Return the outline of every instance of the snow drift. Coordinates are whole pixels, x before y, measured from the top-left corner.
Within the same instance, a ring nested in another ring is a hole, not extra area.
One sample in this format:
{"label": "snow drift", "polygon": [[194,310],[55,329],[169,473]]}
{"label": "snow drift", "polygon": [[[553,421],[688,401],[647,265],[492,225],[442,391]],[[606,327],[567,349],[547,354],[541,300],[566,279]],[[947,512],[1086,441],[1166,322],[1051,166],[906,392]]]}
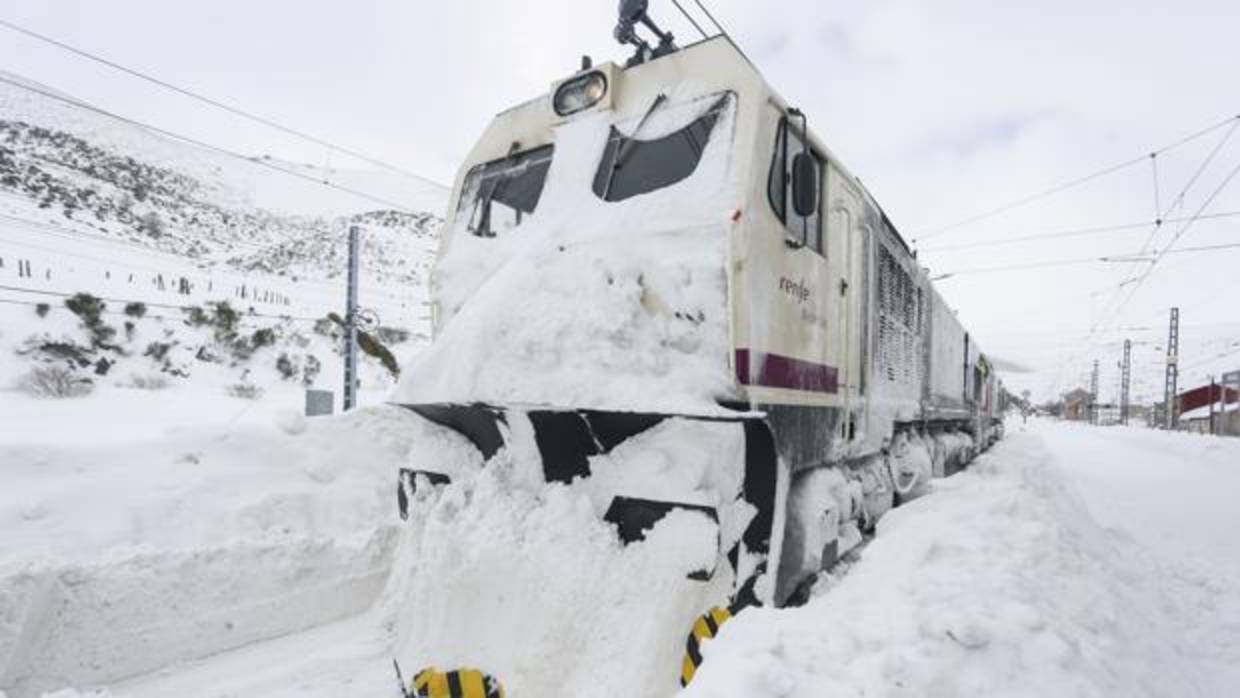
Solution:
{"label": "snow drift", "polygon": [[385,585],[397,537],[391,477],[408,449],[413,414],[391,407],[360,410],[338,418],[309,420],[300,434],[272,425],[219,430],[200,429],[143,442],[80,448],[17,443],[0,446],[6,496],[0,503],[0,523],[7,541],[0,555],[0,687],[20,697],[66,686],[98,685],[356,615],[370,607]]}
{"label": "snow drift", "polygon": [[1195,694],[1192,677],[1183,671],[1164,597],[1123,543],[1096,524],[1059,469],[1036,437],[1016,434],[979,459],[970,470],[934,484],[934,494],[896,510],[880,521],[877,537],[845,576],[821,580],[815,597],[805,608],[784,610],[751,609],[739,615],[703,650],[704,664],[685,697],[802,698],[825,696],[1175,696]]}

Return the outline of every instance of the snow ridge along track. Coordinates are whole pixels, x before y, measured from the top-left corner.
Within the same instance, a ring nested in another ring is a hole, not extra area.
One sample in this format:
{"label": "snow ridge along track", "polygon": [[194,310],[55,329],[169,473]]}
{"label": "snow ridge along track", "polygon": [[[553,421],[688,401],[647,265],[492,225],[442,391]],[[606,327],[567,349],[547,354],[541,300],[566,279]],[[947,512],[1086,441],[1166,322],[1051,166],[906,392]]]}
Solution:
{"label": "snow ridge along track", "polygon": [[[795,698],[883,696],[1036,696],[1055,695],[1156,697],[1215,696],[1184,658],[1211,650],[1184,643],[1176,600],[1168,596],[1131,539],[1099,526],[1066,474],[1076,463],[1048,450],[1040,434],[1015,432],[967,471],[935,483],[935,492],[885,516],[864,555],[845,575],[820,587],[804,607],[790,612],[754,608],[732,620],[706,649],[706,660],[684,698]],[[1070,458],[1091,458],[1089,451],[1079,451]]]}

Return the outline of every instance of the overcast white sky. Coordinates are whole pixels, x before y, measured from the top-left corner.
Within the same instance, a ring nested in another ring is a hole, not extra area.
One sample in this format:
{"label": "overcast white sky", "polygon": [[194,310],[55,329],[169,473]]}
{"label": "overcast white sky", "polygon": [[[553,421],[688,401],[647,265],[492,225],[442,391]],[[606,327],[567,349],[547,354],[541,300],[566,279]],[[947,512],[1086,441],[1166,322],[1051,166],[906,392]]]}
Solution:
{"label": "overcast white sky", "polygon": [[[926,232],[1165,145],[1240,113],[1240,4],[1232,0],[1043,0],[1036,2],[873,0],[858,2],[711,0],[710,5],[778,91],[808,111],[813,126],[872,191],[907,238],[924,237]],[[576,68],[582,52],[601,60],[625,55],[611,40],[615,0],[506,1],[296,0],[177,2],[149,0],[0,0],[0,17],[160,77],[447,182],[492,113],[535,95]],[[1134,394],[1141,400],[1161,395],[1167,308],[1183,307],[1182,385],[1240,363],[1240,249],[1166,257],[1117,316],[1114,312],[1120,284],[1143,265],[1108,263],[953,276],[938,285],[989,352],[1039,371],[1008,378],[1043,397],[1081,385],[1094,358],[1102,360],[1102,398],[1113,396],[1122,339],[1134,339]],[[1148,228],[970,249],[932,249],[1047,231],[1149,221],[1155,210],[1151,167],[1142,165],[998,216],[923,240],[921,259],[938,274],[982,267],[1137,252],[1148,237]],[[346,160],[0,29],[0,66],[130,116],[242,150],[345,166]],[[1227,128],[1158,157],[1163,208],[1176,196]],[[1239,132],[1226,143],[1171,217],[1192,215],[1240,161]],[[1240,216],[1198,222],[1185,232],[1179,247],[1240,242]],[[652,11],[683,40],[695,35],[668,0],[652,0]],[[1208,212],[1240,211],[1239,176],[1209,205]],[[1153,245],[1162,248],[1180,226],[1168,224]]]}

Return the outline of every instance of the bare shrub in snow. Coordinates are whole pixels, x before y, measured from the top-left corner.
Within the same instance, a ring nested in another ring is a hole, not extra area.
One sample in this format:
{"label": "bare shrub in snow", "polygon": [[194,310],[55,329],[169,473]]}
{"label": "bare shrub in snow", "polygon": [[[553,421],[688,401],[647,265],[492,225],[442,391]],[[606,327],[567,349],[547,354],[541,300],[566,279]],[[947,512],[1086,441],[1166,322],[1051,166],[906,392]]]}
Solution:
{"label": "bare shrub in snow", "polygon": [[107,305],[100,299],[88,293],[79,293],[65,300],[65,306],[82,320],[85,325],[91,327],[101,323],[101,316]]}
{"label": "bare shrub in snow", "polygon": [[161,361],[165,358],[172,347],[174,343],[160,342],[151,342],[145,350],[144,355],[150,357],[156,361]]}
{"label": "bare shrub in snow", "polygon": [[328,316],[316,320],[313,326],[313,331],[317,334],[330,337],[336,337],[340,335],[339,327],[343,322],[336,313],[329,313]]}
{"label": "bare shrub in snow", "polygon": [[203,326],[209,324],[211,321],[210,315],[201,307],[197,306],[191,306],[184,309],[187,315],[186,322],[191,326]]}
{"label": "bare shrub in snow", "polygon": [[139,227],[141,231],[154,238],[161,238],[165,233],[165,226],[163,221],[157,213],[150,212],[141,217]]}
{"label": "bare shrub in snow", "polygon": [[264,392],[263,389],[250,383],[239,383],[228,386],[227,391],[230,396],[242,399],[256,400],[260,398]]}
{"label": "bare shrub in snow", "polygon": [[164,375],[158,374],[151,374],[145,375],[137,374],[133,374],[125,387],[144,390],[161,390],[169,387],[169,381]]}
{"label": "bare shrub in snow", "polygon": [[251,338],[251,343],[255,349],[273,345],[276,341],[277,336],[274,328],[263,328],[254,332]]}
{"label": "bare shrub in snow", "polygon": [[100,299],[88,293],[79,293],[65,300],[65,306],[72,312],[79,317],[91,335],[94,348],[115,348],[108,345],[116,335],[116,329],[103,322],[102,314],[106,309],[106,303]]}
{"label": "bare shrub in snow", "polygon": [[305,360],[303,370],[302,381],[305,386],[310,386],[314,384],[321,371],[322,365],[320,360],[314,354],[307,354]]}
{"label": "bare shrub in snow", "polygon": [[217,335],[222,332],[229,333],[235,331],[240,319],[240,315],[226,300],[209,304],[213,309],[215,314],[214,323],[217,329]]}
{"label": "bare shrub in snow", "polygon": [[47,398],[65,398],[85,396],[93,391],[94,385],[90,378],[79,377],[71,370],[61,365],[47,365],[33,368],[18,380],[17,387],[21,391],[33,396]]}
{"label": "bare shrub in snow", "polygon": [[296,377],[300,372],[300,368],[297,361],[286,353],[282,353],[278,358],[276,362],[276,368],[283,379],[290,380]]}
{"label": "bare shrub in snow", "polygon": [[130,302],[125,305],[124,309],[124,313],[130,317],[141,318],[147,313],[147,306],[141,302]]}

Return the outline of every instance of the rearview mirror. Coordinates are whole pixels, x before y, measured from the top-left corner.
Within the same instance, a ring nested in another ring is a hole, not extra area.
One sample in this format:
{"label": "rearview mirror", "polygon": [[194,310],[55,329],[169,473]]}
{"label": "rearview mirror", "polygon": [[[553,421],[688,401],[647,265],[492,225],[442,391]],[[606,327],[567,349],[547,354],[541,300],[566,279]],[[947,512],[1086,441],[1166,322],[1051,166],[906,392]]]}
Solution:
{"label": "rearview mirror", "polygon": [[794,157],[792,165],[792,190],[793,208],[796,214],[803,218],[813,215],[817,211],[818,195],[818,167],[815,158],[810,154],[803,151]]}

